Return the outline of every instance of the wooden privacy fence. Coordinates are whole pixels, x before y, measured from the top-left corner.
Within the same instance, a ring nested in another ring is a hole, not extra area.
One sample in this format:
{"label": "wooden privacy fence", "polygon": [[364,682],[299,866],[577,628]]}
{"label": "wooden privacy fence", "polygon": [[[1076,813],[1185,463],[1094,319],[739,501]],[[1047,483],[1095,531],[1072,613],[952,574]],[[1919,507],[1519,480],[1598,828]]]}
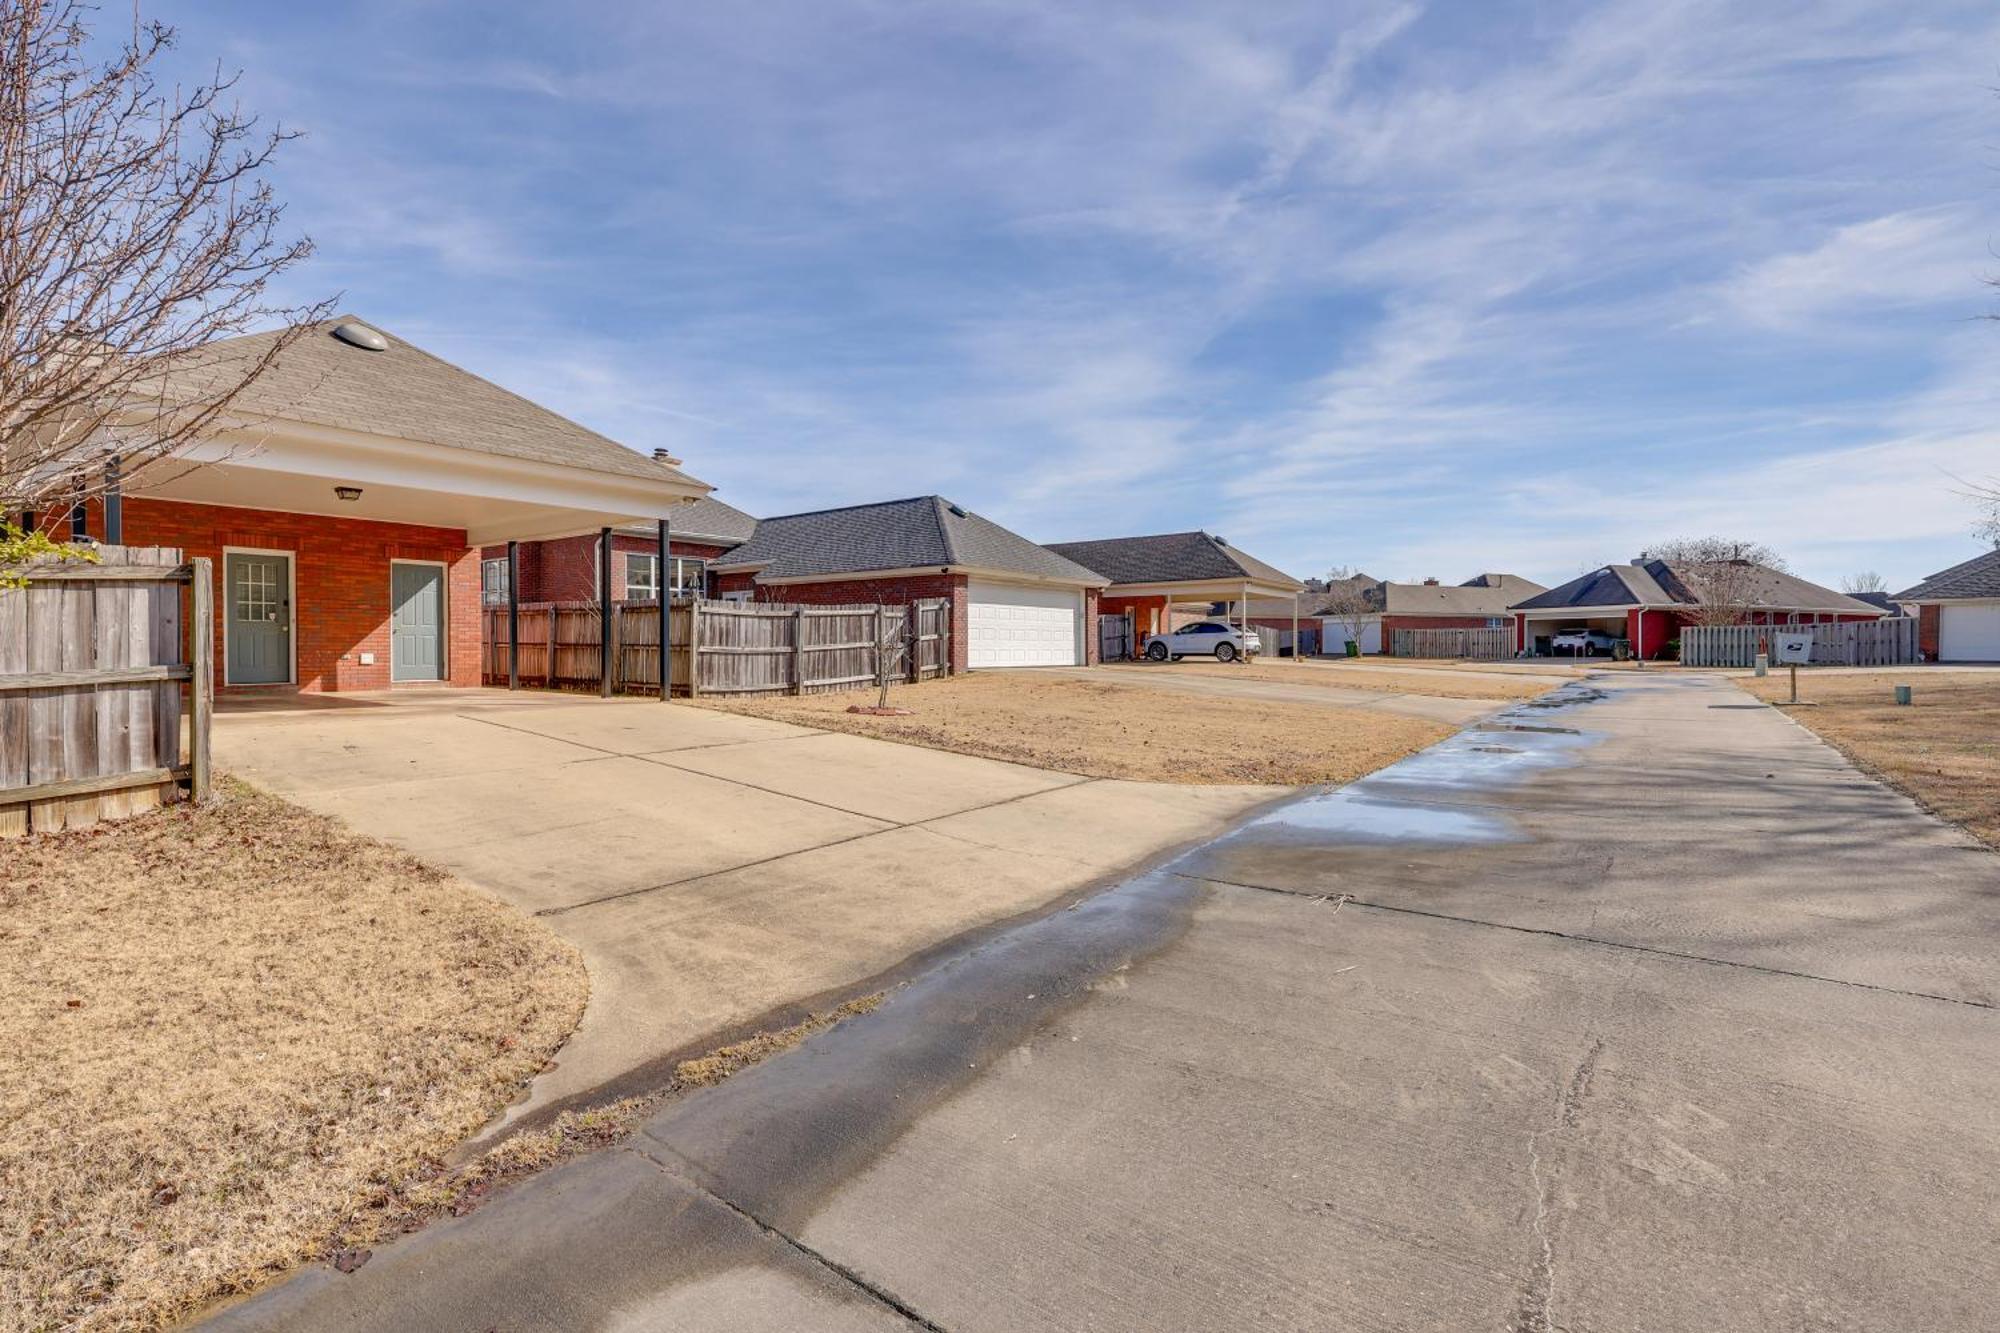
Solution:
{"label": "wooden privacy fence", "polygon": [[[877,685],[883,671],[893,680],[915,683],[950,672],[951,602],[944,598],[903,605],[819,606],[676,599],[670,605],[666,649],[673,695],[818,693]],[[603,622],[597,602],[521,604],[519,682],[528,686],[602,689]],[[658,694],[662,651],[658,602],[615,602],[611,621],[612,691]],[[489,605],[483,610],[483,677],[491,684],[508,682],[509,608]]]}
{"label": "wooden privacy fence", "polygon": [[1123,661],[1131,657],[1135,650],[1134,637],[1134,624],[1132,612],[1106,613],[1098,615],[1099,660],[1105,662]]}
{"label": "wooden privacy fence", "polygon": [[1395,629],[1392,633],[1392,651],[1398,657],[1455,658],[1478,660],[1501,660],[1513,657],[1513,631],[1505,627],[1461,628]]}
{"label": "wooden privacy fence", "polygon": [[1683,665],[1713,667],[1753,667],[1760,643],[1768,645],[1777,634],[1809,633],[1814,637],[1810,665],[1838,665],[1861,666],[1910,664],[1920,661],[1915,617],[1894,617],[1878,621],[1789,625],[1743,625],[1683,628],[1680,632],[1680,659]]}
{"label": "wooden privacy fence", "polygon": [[[102,546],[98,564],[44,557],[8,570],[26,579],[25,587],[0,588],[0,836],[79,827],[152,808],[174,798],[183,779],[198,800],[209,794],[208,748],[212,692],[212,581],[208,559],[184,563],[178,549]],[[189,723],[184,729],[182,689],[190,692]],[[191,617],[183,608],[183,588],[190,589]]]}

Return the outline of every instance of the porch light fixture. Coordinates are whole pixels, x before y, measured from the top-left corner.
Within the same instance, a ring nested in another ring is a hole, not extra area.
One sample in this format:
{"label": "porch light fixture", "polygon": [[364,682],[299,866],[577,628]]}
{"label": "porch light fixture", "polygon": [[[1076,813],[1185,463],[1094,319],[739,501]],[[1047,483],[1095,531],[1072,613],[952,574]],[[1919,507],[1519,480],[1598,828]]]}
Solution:
{"label": "porch light fixture", "polygon": [[362,487],[342,485],[334,487],[334,492],[339,501],[350,502],[358,501],[363,492]]}

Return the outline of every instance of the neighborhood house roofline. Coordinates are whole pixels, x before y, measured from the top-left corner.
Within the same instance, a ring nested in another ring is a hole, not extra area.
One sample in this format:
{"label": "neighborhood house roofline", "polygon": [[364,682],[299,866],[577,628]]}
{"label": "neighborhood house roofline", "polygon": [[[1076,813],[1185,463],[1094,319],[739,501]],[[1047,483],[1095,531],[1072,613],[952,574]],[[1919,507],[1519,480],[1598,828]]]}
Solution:
{"label": "neighborhood house roofline", "polygon": [[[1517,603],[1509,609],[1516,613],[1580,613],[1588,609],[1616,615],[1634,609],[1687,610],[1701,605],[1692,580],[1663,560],[1650,560],[1642,564],[1607,565],[1588,572],[1563,585]],[[1882,609],[1766,566],[1754,566],[1756,586],[1749,588],[1743,604],[1748,611],[1808,612],[1880,617]]]}
{"label": "neighborhood house roofline", "polygon": [[944,573],[996,578],[1018,583],[1101,588],[1107,580],[1090,570],[940,496],[931,495],[761,519],[751,539],[711,567],[720,573],[755,572],[758,584],[836,582],[851,578],[898,577]]}
{"label": "neighborhood house roofline", "polygon": [[1247,582],[1258,591],[1286,594],[1304,591],[1304,583],[1202,529],[1185,532],[1048,544],[1051,551],[1101,574],[1117,592],[1177,591],[1205,586],[1242,585]]}
{"label": "neighborhood house roofline", "polygon": [[1894,600],[1919,603],[1958,600],[1984,600],[2000,598],[2000,549],[1996,549],[1930,575],[1912,588],[1894,595]]}

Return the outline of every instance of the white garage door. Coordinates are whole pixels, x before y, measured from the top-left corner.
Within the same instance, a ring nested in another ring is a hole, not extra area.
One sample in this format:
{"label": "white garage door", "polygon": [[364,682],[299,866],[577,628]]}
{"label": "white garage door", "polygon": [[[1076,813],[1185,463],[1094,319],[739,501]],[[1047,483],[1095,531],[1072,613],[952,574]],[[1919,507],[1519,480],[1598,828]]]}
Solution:
{"label": "white garage door", "polygon": [[972,581],[968,587],[968,664],[972,668],[1067,665],[1080,665],[1080,594],[1074,589],[1036,588]]}
{"label": "white garage door", "polygon": [[1940,608],[1939,657],[1946,661],[2000,661],[2000,603],[1945,605]]}
{"label": "white garage door", "polygon": [[[1328,655],[1339,656],[1345,653],[1344,643],[1353,631],[1347,623],[1336,618],[1325,618],[1321,621],[1323,628],[1323,651]],[[1359,627],[1359,651],[1364,654],[1379,654],[1382,650],[1381,624],[1378,618],[1363,622]]]}

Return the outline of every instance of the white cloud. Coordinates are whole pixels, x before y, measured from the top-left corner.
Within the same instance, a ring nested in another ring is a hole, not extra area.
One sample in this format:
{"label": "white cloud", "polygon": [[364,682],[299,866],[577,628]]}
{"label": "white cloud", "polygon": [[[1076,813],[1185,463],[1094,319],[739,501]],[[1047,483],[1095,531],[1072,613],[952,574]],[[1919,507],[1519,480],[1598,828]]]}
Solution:
{"label": "white cloud", "polygon": [[1954,303],[1968,311],[1975,303],[1982,238],[1970,210],[1959,206],[1894,213],[1838,228],[1817,245],[1745,265],[1720,286],[1719,300],[1737,317],[1752,324],[1789,330],[1813,326],[1853,329],[1858,318],[1885,309]]}

